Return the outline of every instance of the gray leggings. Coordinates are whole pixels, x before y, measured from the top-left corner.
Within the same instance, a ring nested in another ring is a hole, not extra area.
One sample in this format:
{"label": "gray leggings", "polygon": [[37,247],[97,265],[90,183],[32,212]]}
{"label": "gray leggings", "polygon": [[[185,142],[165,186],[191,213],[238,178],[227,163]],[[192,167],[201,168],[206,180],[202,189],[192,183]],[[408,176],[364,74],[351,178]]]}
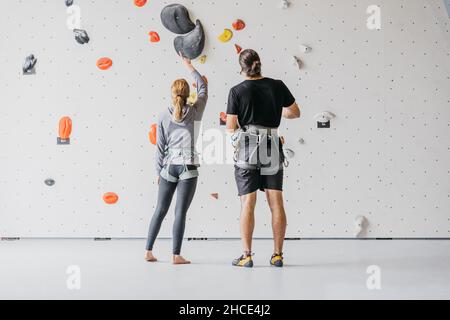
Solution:
{"label": "gray leggings", "polygon": [[[185,180],[181,180],[175,183],[160,178],[157,206],[149,227],[148,238],[146,248],[148,250],[152,250],[154,243],[159,232],[162,223],[169,209],[175,190],[177,190],[177,197],[175,211],[175,220],[173,226],[173,254],[178,255],[180,254],[185,227],[186,215],[195,193],[198,178],[193,178]],[[180,165],[171,165],[169,168],[169,173],[173,176],[178,178],[181,173],[183,172],[184,166]],[[188,166],[188,169],[196,169],[192,166]]]}

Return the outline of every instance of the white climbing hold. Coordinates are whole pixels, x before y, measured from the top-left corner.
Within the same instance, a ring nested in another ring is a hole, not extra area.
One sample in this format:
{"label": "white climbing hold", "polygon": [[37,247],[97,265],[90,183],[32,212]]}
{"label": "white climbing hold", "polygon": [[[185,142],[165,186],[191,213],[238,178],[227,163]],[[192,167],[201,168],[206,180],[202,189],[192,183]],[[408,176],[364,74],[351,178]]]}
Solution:
{"label": "white climbing hold", "polygon": [[284,148],[284,151],[286,158],[291,159],[295,157],[295,153],[292,149],[286,148]]}
{"label": "white climbing hold", "polygon": [[280,4],[280,8],[283,9],[288,9],[290,5],[290,1],[288,0],[282,0]]}
{"label": "white climbing hold", "polygon": [[306,54],[307,53],[311,52],[312,48],[304,44],[303,44],[301,45],[300,46],[300,50],[301,52]]}
{"label": "white climbing hold", "polygon": [[292,64],[299,69],[301,69],[303,63],[302,63],[301,59],[296,56],[292,56]]}
{"label": "white climbing hold", "polygon": [[355,227],[354,230],[354,236],[357,237],[358,237],[362,236],[363,232],[364,232],[367,226],[368,222],[366,217],[359,215],[355,217],[354,222]]}
{"label": "white climbing hold", "polygon": [[314,118],[317,122],[325,123],[336,117],[336,115],[328,111],[326,111],[315,115]]}

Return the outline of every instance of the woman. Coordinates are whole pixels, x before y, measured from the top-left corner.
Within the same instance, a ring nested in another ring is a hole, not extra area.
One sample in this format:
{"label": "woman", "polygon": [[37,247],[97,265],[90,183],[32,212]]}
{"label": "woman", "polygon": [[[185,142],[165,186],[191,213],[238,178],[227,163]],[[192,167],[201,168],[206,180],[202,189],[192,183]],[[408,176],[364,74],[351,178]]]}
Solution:
{"label": "woman", "polygon": [[230,90],[227,111],[227,129],[233,133],[240,128],[237,142],[235,172],[235,178],[239,195],[241,200],[241,218],[240,223],[244,254],[232,262],[233,266],[246,267],[252,267],[252,238],[254,227],[254,211],[256,203],[258,189],[264,191],[272,214],[272,227],[274,239],[274,249],[270,261],[270,265],[278,267],[283,267],[283,244],[286,228],[286,218],[283,201],[283,164],[284,158],[281,145],[283,140],[278,136],[278,128],[282,118],[293,119],[300,117],[300,111],[295,99],[283,81],[261,76],[261,61],[259,55],[253,50],[247,49],[240,54],[239,61],[241,68],[241,73],[247,79]]}
{"label": "woman", "polygon": [[192,65],[190,60],[180,54],[184,63],[194,79],[197,89],[197,100],[193,105],[189,105],[187,101],[190,95],[190,88],[188,82],[183,79],[176,80],[172,85],[172,105],[163,112],[158,120],[157,141],[157,159],[156,163],[157,181],[159,186],[157,206],[150,224],[146,249],[145,259],[150,262],[156,262],[157,260],[152,251],[155,240],[159,232],[162,222],[168,211],[175,191],[177,191],[177,199],[175,211],[175,219],[173,227],[173,264],[187,264],[191,263],[180,255],[185,226],[186,215],[195,193],[197,182],[199,162],[195,152],[195,146],[194,125],[201,121],[207,102],[207,82]]}

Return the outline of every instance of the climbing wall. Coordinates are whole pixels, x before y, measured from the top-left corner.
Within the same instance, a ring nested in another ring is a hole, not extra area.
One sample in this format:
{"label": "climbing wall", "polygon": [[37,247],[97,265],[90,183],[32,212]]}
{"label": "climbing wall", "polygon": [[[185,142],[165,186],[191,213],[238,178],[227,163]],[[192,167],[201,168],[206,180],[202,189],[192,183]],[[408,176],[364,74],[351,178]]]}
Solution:
{"label": "climbing wall", "polygon": [[[206,35],[205,63],[193,62],[210,82],[210,97],[202,128],[224,131],[219,122],[219,113],[226,110],[228,90],[241,80],[235,45],[260,51],[265,75],[284,80],[302,107],[302,120],[283,121],[281,129],[287,145],[295,154],[286,170],[285,195],[288,218],[288,237],[355,237],[358,223],[364,225],[360,237],[450,237],[450,22],[444,0],[379,1],[381,29],[366,26],[373,11],[372,0],[291,0],[289,8],[281,9],[279,0],[212,1],[182,0],[194,19],[201,19]],[[189,76],[178,61],[172,44],[175,35],[162,26],[159,15],[168,2],[153,0],[138,8],[132,0],[78,0],[68,9],[63,0],[7,0],[0,3],[0,237],[144,237],[154,208],[157,192],[154,169],[155,147],[149,142],[149,132],[158,115],[170,102],[170,83],[176,78]],[[239,204],[231,164],[203,164],[198,189],[188,217],[186,237],[238,237]],[[271,237],[270,215],[261,192],[258,201],[255,237]],[[247,25],[228,42],[221,42],[217,37],[239,17]],[[81,18],[78,28],[86,31],[91,40],[85,44],[76,43],[72,29],[78,13]],[[318,128],[316,115],[326,110],[334,115],[329,128]],[[34,74],[22,74],[22,63],[32,53],[37,60]],[[169,212],[160,236],[170,236],[173,211]],[[101,71],[96,64],[101,57],[111,58],[112,67]],[[70,144],[63,138],[70,131]]]}

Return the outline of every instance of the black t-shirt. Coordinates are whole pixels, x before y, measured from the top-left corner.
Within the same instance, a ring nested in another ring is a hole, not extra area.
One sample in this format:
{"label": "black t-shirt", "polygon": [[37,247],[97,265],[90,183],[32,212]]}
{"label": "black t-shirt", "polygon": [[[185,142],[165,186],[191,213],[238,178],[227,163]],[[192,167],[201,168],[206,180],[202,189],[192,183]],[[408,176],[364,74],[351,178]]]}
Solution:
{"label": "black t-shirt", "polygon": [[259,80],[247,80],[237,85],[230,90],[228,101],[227,114],[237,115],[240,127],[250,124],[274,128],[279,127],[281,120],[283,107],[290,107],[296,100],[285,84],[280,80],[276,80],[269,78],[263,78]]}

